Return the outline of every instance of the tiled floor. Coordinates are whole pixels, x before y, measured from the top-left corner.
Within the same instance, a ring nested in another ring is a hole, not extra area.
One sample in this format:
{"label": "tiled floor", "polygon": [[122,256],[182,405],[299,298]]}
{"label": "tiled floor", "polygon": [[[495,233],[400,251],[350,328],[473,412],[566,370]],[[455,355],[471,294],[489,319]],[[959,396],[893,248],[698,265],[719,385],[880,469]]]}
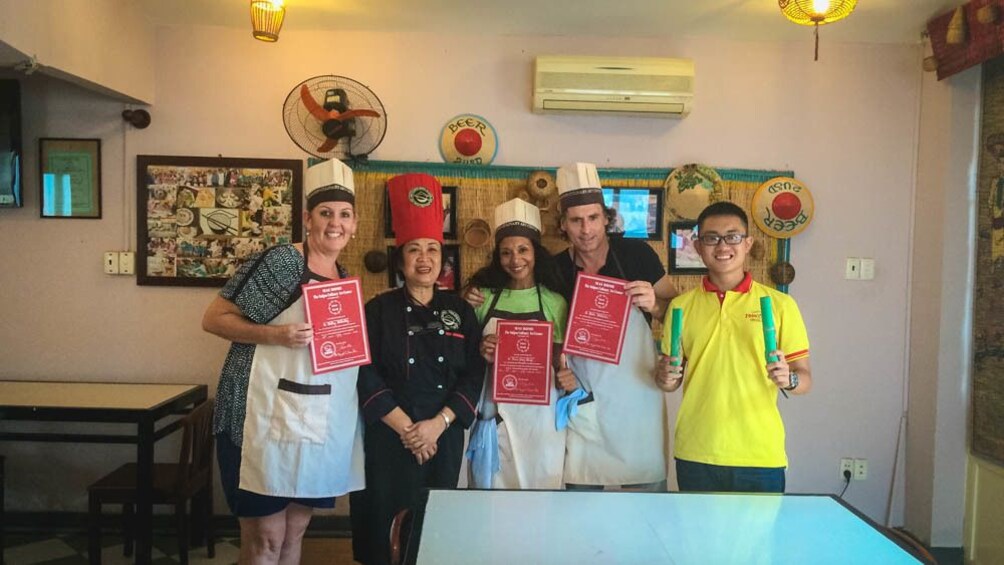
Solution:
{"label": "tiled floor", "polygon": [[[71,534],[50,536],[7,534],[4,557],[5,565],[34,565],[38,564],[53,565],[84,565],[88,564],[87,537],[82,534]],[[215,547],[216,559],[209,559],[205,547],[192,548],[189,552],[189,561],[190,565],[210,564],[219,565],[236,563],[239,551],[237,540],[229,538],[217,540]],[[155,537],[152,558],[153,565],[166,565],[177,564],[177,541],[172,537]],[[123,547],[121,538],[115,536],[103,535],[102,562],[109,565],[115,565],[133,563],[133,558],[123,556]]]}
{"label": "tiled floor", "polygon": [[[82,534],[70,534],[49,536],[16,534],[7,534],[5,542],[4,565],[88,565],[87,538]],[[309,538],[304,541],[302,564],[307,565],[315,563],[334,564],[351,564],[351,540],[342,538]],[[239,551],[238,539],[224,538],[217,540],[215,547],[215,559],[208,559],[205,546],[189,549],[189,561],[190,565],[227,565],[236,563]],[[177,544],[173,537],[155,537],[151,565],[174,565],[178,563]],[[122,553],[123,547],[121,538],[105,534],[103,538],[102,563],[109,565],[124,565],[133,563],[133,558],[124,557]]]}

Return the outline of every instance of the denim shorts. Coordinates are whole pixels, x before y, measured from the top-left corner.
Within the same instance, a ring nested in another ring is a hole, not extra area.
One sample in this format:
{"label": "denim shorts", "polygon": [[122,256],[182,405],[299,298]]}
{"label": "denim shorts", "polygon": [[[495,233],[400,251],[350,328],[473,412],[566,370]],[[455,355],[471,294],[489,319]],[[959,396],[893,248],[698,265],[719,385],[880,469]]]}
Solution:
{"label": "denim shorts", "polygon": [[785,468],[741,467],[720,466],[676,459],[677,480],[680,492],[744,492],[783,493],[785,489]]}
{"label": "denim shorts", "polygon": [[238,488],[242,449],[235,445],[226,434],[218,434],[216,438],[217,458],[222,486],[226,500],[233,514],[239,518],[253,518],[269,516],[282,511],[292,502],[308,507],[329,509],[334,508],[336,499],[332,497],[322,498],[300,498],[278,497],[255,493]]}

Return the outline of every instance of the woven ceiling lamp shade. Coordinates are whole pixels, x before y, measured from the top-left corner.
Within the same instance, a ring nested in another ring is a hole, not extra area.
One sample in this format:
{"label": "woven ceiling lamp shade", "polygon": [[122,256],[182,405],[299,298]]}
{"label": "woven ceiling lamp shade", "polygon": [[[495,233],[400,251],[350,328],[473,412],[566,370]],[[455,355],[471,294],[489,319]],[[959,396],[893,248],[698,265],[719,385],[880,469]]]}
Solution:
{"label": "woven ceiling lamp shade", "polygon": [[267,42],[276,42],[279,37],[279,33],[284,19],[285,11],[282,0],[251,0],[250,4],[250,8],[253,31],[253,38]]}
{"label": "woven ceiling lamp shade", "polygon": [[784,15],[791,21],[799,25],[814,26],[815,42],[815,55],[814,60],[818,60],[818,25],[823,25],[841,20],[852,13],[858,0],[778,0],[779,7]]}

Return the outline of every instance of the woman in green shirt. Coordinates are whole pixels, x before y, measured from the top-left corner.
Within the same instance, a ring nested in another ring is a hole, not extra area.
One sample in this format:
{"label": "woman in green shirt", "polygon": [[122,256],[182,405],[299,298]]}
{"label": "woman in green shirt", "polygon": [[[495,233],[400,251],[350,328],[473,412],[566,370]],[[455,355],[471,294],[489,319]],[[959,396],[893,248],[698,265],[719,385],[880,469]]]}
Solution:
{"label": "woman in green shirt", "polygon": [[481,352],[488,363],[494,363],[497,340],[495,325],[498,320],[528,320],[549,321],[553,323],[554,360],[553,381],[549,405],[492,402],[492,366],[488,367],[475,428],[472,432],[468,456],[471,460],[471,486],[480,488],[521,489],[561,489],[565,444],[565,430],[557,431],[555,424],[555,406],[559,389],[574,389],[575,378],[561,363],[559,353],[567,317],[567,302],[558,292],[560,281],[551,256],[540,244],[540,213],[538,208],[520,199],[513,199],[498,206],[495,211],[495,246],[491,263],[473,275],[465,297],[474,305],[477,317],[484,327]]}

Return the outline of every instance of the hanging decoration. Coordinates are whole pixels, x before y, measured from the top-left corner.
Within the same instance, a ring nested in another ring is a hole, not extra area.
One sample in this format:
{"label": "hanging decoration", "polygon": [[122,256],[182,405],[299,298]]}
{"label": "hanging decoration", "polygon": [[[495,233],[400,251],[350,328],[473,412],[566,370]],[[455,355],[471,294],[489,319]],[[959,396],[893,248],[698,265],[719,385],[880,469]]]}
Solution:
{"label": "hanging decoration", "polygon": [[977,21],[981,24],[995,24],[999,22],[1000,18],[1000,7],[995,4],[988,4],[981,7],[977,10]]}
{"label": "hanging decoration", "polygon": [[983,63],[1004,54],[1004,28],[1001,24],[1001,13],[1004,0],[973,0],[927,21],[927,34],[931,43],[933,61],[929,64],[925,58],[925,69],[935,67],[939,81],[969,68]]}
{"label": "hanging decoration", "polygon": [[949,22],[946,34],[946,43],[950,45],[960,45],[966,42],[968,31],[964,7],[960,6],[955,11]]}
{"label": "hanging decoration", "polygon": [[792,22],[801,25],[814,26],[815,48],[814,60],[818,61],[819,43],[819,26],[842,20],[852,13],[858,0],[778,0],[779,7],[784,15]]}
{"label": "hanging decoration", "polygon": [[250,8],[253,31],[253,38],[267,42],[276,42],[279,37],[279,32],[283,23],[285,12],[285,8],[283,5],[283,0],[251,0],[250,4]]}

